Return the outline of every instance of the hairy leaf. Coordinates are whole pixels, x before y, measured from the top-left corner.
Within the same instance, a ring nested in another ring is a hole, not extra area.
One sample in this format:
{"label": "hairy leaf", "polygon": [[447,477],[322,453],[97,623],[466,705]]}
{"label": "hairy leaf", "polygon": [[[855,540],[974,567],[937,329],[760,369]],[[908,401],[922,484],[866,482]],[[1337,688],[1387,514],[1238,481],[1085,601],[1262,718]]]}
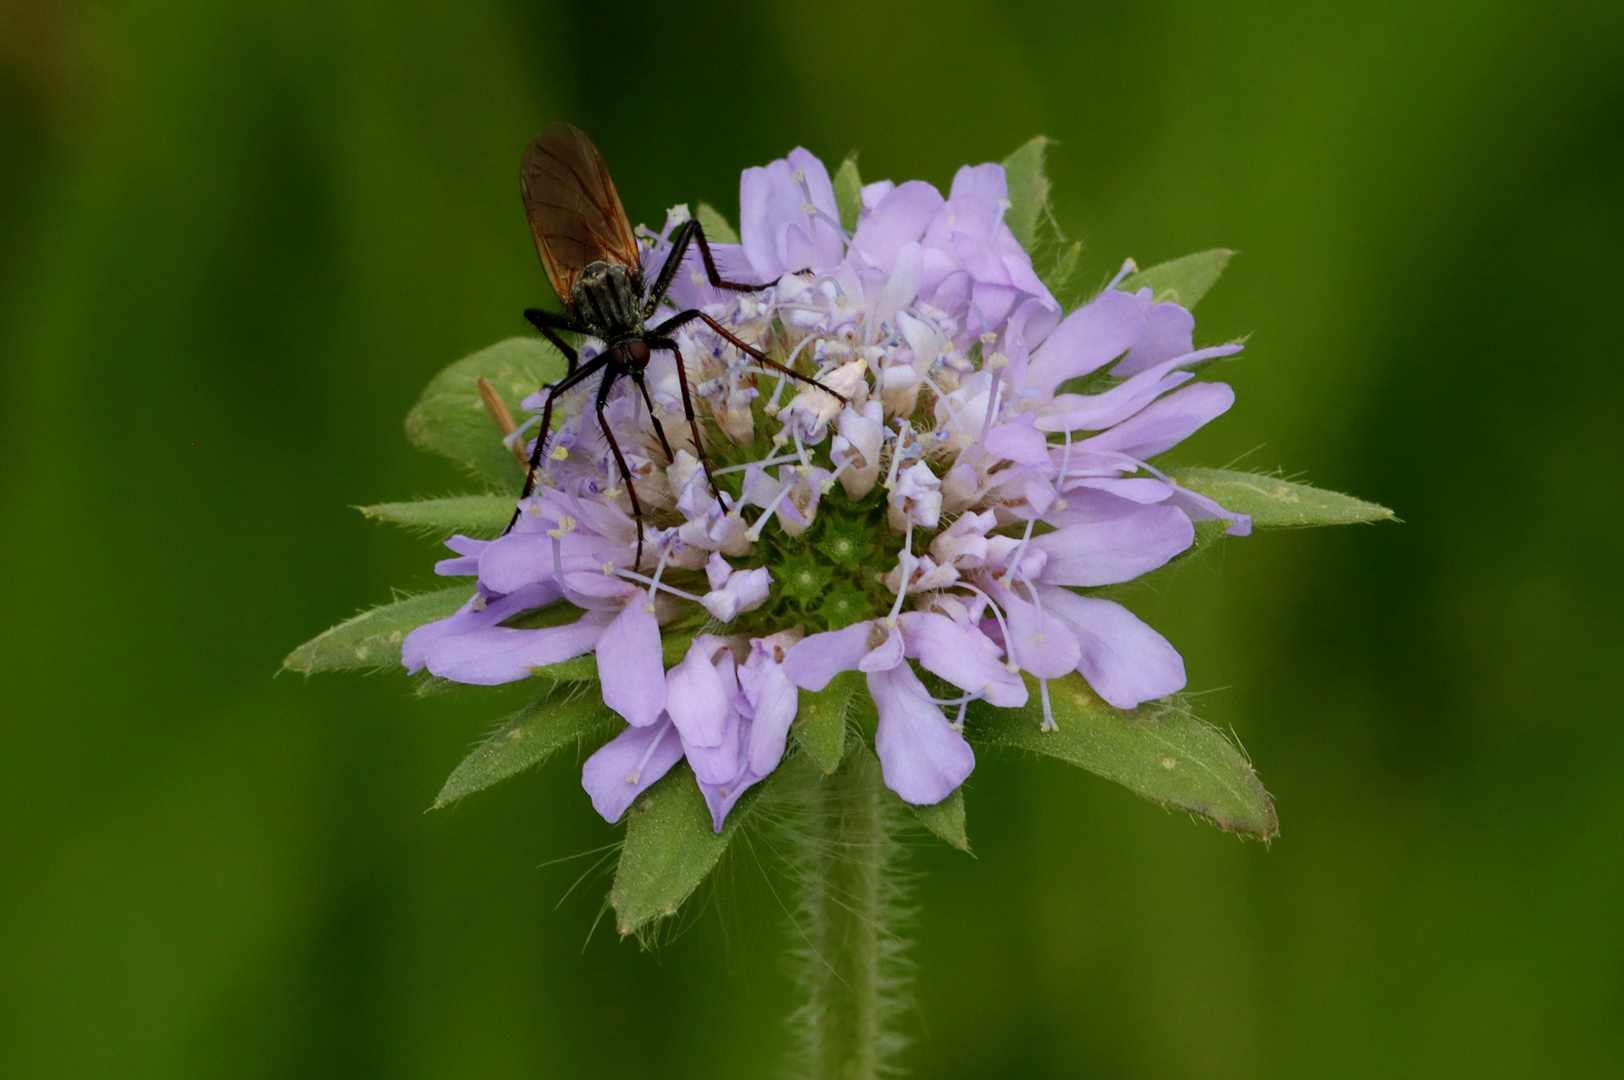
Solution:
{"label": "hairy leaf", "polygon": [[1155,302],[1172,301],[1188,309],[1193,308],[1218,279],[1234,252],[1227,249],[1214,249],[1165,262],[1131,275],[1119,284],[1120,289],[1132,292],[1144,287],[1152,287]]}
{"label": "hairy leaf", "polygon": [[1229,510],[1250,515],[1256,527],[1278,527],[1351,524],[1394,519],[1394,513],[1388,508],[1353,497],[1266,475],[1206,468],[1183,468],[1169,471],[1169,475],[1182,486],[1211,498]]}
{"label": "hairy leaf", "polygon": [[460,586],[407,598],[369,610],[330,629],[296,649],[283,661],[284,668],[307,674],[322,671],[373,669],[400,664],[400,644],[407,633],[417,627],[453,614],[472,595],[469,586]]}
{"label": "hairy leaf", "polygon": [[953,791],[947,798],[936,804],[924,806],[909,806],[923,825],[938,837],[958,849],[968,852],[970,848],[966,830],[964,797],[962,786]]}
{"label": "hairy leaf", "polygon": [[704,232],[707,242],[735,244],[741,242],[738,233],[723,215],[707,203],[698,203],[695,216]]}
{"label": "hairy leaf", "polygon": [[1178,705],[1151,705],[1132,711],[1117,710],[1095,696],[1081,677],[1075,673],[1050,682],[1049,688],[1058,731],[1041,732],[1042,715],[1037,685],[1032,685],[1031,702],[1022,709],[996,709],[978,702],[971,704],[967,724],[969,737],[978,743],[1018,748],[1056,757],[1115,781],[1148,798],[1205,816],[1223,829],[1269,839],[1278,833],[1278,820],[1271,800],[1243,753],[1220,732]]}
{"label": "hairy leaf", "polygon": [[744,795],[734,806],[721,833],[715,833],[710,814],[691,768],[684,760],[635,801],[627,813],[626,834],[610,896],[617,918],[617,927],[622,936],[638,932],[655,919],[672,915],[712,870],[753,809],[759,790],[773,783],[783,768]]}
{"label": "hairy leaf", "polygon": [[861,198],[861,181],[857,165],[857,156],[855,151],[845,159],[834,176],[832,183],[841,224],[843,228],[849,231],[855,230],[862,207]]}
{"label": "hairy leaf", "polygon": [[578,693],[566,688],[556,688],[553,692],[505,718],[500,727],[456,767],[436,797],[433,808],[441,808],[541,762],[560,749],[592,737],[608,737],[618,720],[595,692]]}
{"label": "hairy leaf", "polygon": [[1061,243],[1054,257],[1046,268],[1039,272],[1040,279],[1067,311],[1074,309],[1079,302],[1074,285],[1080,267],[1083,247],[1081,240],[1067,244]]}
{"label": "hairy leaf", "polygon": [[833,773],[844,758],[847,739],[847,720],[859,695],[867,697],[861,672],[849,671],[836,675],[825,689],[819,692],[801,691],[796,719],[792,728],[797,743],[825,773]]}
{"label": "hairy leaf", "polygon": [[513,499],[486,494],[379,504],[357,507],[367,518],[422,530],[438,536],[447,536],[458,533],[477,538],[493,538],[499,535],[511,519],[514,511]]}
{"label": "hairy leaf", "polygon": [[1050,183],[1045,172],[1045,153],[1051,140],[1038,135],[1009,155],[1003,162],[1007,180],[1010,205],[1005,216],[1006,222],[1017,239],[1028,252],[1032,251],[1037,240],[1039,223],[1049,215]]}
{"label": "hairy leaf", "polygon": [[451,364],[432,379],[406,418],[406,432],[414,444],[440,453],[501,488],[512,487],[523,472],[486,409],[476,381],[482,376],[487,379],[515,416],[521,415],[520,401],[565,373],[566,363],[554,347],[541,339],[513,338],[498,343]]}

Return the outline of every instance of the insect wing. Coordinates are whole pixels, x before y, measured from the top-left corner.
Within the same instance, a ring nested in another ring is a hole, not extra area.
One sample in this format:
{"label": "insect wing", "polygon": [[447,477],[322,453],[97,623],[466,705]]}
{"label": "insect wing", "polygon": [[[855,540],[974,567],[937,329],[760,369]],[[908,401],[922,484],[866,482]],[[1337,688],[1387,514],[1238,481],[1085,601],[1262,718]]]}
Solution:
{"label": "insect wing", "polygon": [[600,152],[583,131],[567,123],[557,122],[538,135],[524,153],[521,168],[521,191],[536,245],[555,292],[564,303],[571,303],[576,278],[587,265],[599,261],[625,267],[640,290],[642,281],[638,247],[624,208]]}

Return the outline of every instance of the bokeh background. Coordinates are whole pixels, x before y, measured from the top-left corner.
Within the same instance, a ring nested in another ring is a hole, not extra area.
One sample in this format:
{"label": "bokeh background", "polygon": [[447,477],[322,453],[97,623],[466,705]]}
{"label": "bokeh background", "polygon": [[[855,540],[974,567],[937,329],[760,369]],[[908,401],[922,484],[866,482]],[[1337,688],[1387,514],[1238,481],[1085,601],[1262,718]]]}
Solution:
{"label": "bokeh background", "polygon": [[548,296],[516,198],[519,152],[546,122],[569,117],[595,135],[635,219],[658,224],[668,204],[707,200],[736,216],[737,172],[803,143],[832,164],[856,148],[866,179],[950,176],[1047,133],[1059,224],[1086,243],[1087,279],[1217,245],[1243,252],[1199,311],[1204,341],[1251,332],[1235,410],[1182,450],[1181,461],[1286,471],[1394,506],[1406,523],[1238,540],[1137,607],[1182,648],[1207,717],[1239,734],[1278,800],[1285,832],[1271,849],[1238,841],[1057,763],[989,760],[969,791],[975,859],[920,841],[919,989],[907,1065],[921,1078],[1592,1077],[1624,1073],[1624,728],[1619,719],[1624,370],[1615,341],[1624,270],[1624,6],[1599,3],[854,2],[754,4],[132,0],[0,2],[0,1024],[0,1073],[13,1077],[661,1077],[770,1075],[790,992],[776,959],[779,912],[751,857],[739,858],[673,941],[647,954],[595,924],[607,882],[590,867],[616,833],[593,816],[565,760],[427,817],[438,784],[506,705],[478,698],[411,700],[403,677],[272,678],[287,650],[337,620],[429,579],[432,544],[365,522],[349,505],[468,489],[450,467],[409,447],[400,420],[429,376],[453,358],[525,329],[518,312]]}

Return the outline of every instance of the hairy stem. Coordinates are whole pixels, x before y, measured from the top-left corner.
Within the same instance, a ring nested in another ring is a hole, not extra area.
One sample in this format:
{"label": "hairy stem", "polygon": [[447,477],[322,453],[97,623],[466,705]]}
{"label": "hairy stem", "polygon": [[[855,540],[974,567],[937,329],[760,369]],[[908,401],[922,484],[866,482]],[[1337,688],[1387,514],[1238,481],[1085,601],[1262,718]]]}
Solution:
{"label": "hairy stem", "polygon": [[802,1003],[791,1020],[801,1037],[805,1070],[815,1080],[866,1080],[883,1074],[903,1040],[892,1028],[907,980],[897,924],[902,918],[903,887],[897,875],[898,846],[894,838],[898,805],[883,787],[878,762],[865,745],[858,744],[835,773],[811,786],[798,827],[802,894],[796,952],[801,970]]}

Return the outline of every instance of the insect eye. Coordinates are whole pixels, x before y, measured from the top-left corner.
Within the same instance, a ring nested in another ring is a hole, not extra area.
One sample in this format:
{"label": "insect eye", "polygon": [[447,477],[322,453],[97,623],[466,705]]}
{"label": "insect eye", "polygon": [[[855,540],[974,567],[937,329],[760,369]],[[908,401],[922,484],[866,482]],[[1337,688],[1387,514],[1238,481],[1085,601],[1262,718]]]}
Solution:
{"label": "insect eye", "polygon": [[640,366],[647,364],[651,355],[649,347],[643,341],[635,339],[628,344],[628,351],[633,361]]}

